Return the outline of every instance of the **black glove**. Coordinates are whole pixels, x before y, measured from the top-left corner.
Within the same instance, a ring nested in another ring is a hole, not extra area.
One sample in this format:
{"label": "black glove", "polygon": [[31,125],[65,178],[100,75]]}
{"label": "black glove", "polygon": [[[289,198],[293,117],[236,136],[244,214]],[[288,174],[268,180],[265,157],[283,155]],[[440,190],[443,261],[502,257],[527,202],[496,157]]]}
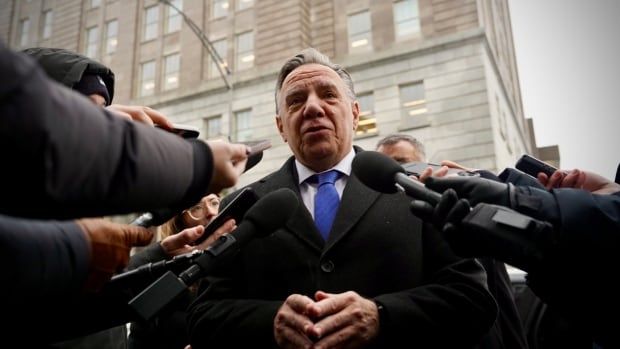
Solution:
{"label": "black glove", "polygon": [[455,190],[448,189],[442,193],[441,201],[434,207],[423,201],[417,200],[413,200],[410,205],[411,212],[425,221],[433,224],[434,227],[443,233],[444,237],[456,254],[462,257],[476,257],[479,252],[476,239],[472,239],[467,232],[460,230],[459,226],[464,217],[468,215],[471,210],[468,200],[462,199],[459,200]]}
{"label": "black glove", "polygon": [[459,200],[455,190],[453,189],[447,189],[442,195],[438,204],[434,207],[428,203],[420,200],[413,200],[410,205],[410,209],[412,213],[427,222],[432,223],[434,227],[441,231],[443,230],[445,225],[451,223],[457,224],[471,209],[469,204],[466,199],[461,199],[462,203],[457,206]]}
{"label": "black glove", "polygon": [[512,185],[477,177],[459,177],[455,176],[441,178],[433,177],[429,177],[425,182],[426,187],[435,191],[442,193],[449,188],[454,189],[459,198],[467,199],[472,206],[482,202],[487,203],[514,208],[514,186]]}
{"label": "black glove", "polygon": [[481,203],[471,209],[468,200],[458,198],[455,190],[450,188],[443,193],[439,202],[434,208],[427,203],[414,200],[410,206],[411,211],[422,219],[433,224],[436,228],[442,232],[445,239],[456,254],[464,258],[479,257],[491,257],[508,263],[518,267],[528,272],[541,269],[544,257],[551,249],[554,239],[552,226],[545,222],[539,221],[503,206]]}

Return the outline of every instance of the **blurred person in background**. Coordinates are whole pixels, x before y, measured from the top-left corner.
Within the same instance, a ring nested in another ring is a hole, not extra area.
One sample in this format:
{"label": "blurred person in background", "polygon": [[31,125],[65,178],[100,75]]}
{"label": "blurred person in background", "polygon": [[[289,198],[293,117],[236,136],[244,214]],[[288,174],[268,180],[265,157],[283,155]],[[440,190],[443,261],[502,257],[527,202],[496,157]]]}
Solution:
{"label": "blurred person in background", "polygon": [[[210,236],[198,245],[192,244],[204,233],[204,226],[208,225],[219,213],[220,200],[217,194],[209,194],[201,199],[199,203],[182,212],[159,227],[161,241],[146,248],[132,257],[129,263],[130,270],[147,263],[159,261],[196,250],[203,250],[208,247],[222,235],[233,231],[236,227],[235,221],[231,219],[226,222]],[[187,314],[186,307],[196,298],[196,286],[192,285],[189,292],[180,299],[176,301],[174,306],[147,323],[141,322],[132,322],[128,342],[128,348],[133,349],[161,348],[166,349],[183,349],[189,342],[187,331],[186,318]]]}

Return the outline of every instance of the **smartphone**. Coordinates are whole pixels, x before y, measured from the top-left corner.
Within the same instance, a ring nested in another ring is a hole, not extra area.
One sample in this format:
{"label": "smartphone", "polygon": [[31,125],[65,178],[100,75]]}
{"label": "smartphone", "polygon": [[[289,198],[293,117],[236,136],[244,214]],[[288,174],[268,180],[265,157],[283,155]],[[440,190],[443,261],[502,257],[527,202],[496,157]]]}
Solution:
{"label": "smartphone", "polygon": [[[419,177],[426,168],[431,167],[434,172],[441,169],[442,165],[430,163],[420,162],[411,162],[402,165],[408,175],[414,175]],[[448,172],[446,176],[458,175],[461,176],[480,176],[477,172],[468,171],[460,169],[454,168],[448,168]]]}
{"label": "smartphone", "polygon": [[250,169],[259,163],[262,159],[263,155],[263,151],[271,147],[271,140],[256,140],[258,141],[240,142],[246,145],[250,148],[248,152],[248,157],[245,168],[244,173]]}
{"label": "smartphone", "polygon": [[195,241],[193,245],[197,245],[204,241],[229,219],[234,219],[237,225],[241,222],[247,210],[255,204],[258,198],[254,191],[249,186],[240,191],[238,195],[225,207],[221,209],[219,213],[210,223],[205,226],[205,230],[202,236]]}
{"label": "smartphone", "polygon": [[[165,130],[173,133],[187,139],[193,139],[197,138],[200,134],[200,132],[198,128],[190,125],[178,124],[173,124],[173,129],[171,130],[164,129]],[[160,125],[154,125],[157,127],[162,129]]]}
{"label": "smartphone", "polygon": [[530,155],[525,154],[515,163],[515,168],[524,172],[536,178],[538,173],[542,172],[550,177],[558,169]]}

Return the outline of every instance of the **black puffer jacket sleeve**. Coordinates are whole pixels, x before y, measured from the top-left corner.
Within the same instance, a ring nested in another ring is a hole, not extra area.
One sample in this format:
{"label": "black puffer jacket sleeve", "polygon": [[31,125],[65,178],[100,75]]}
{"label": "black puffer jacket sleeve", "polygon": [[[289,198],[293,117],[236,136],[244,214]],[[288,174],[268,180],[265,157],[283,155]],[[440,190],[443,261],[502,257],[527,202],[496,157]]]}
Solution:
{"label": "black puffer jacket sleeve", "polygon": [[67,300],[75,296],[86,278],[90,258],[89,253],[90,248],[86,236],[74,221],[40,221],[23,219],[0,215],[0,264],[4,266],[2,276],[2,286],[0,290],[0,298],[3,310],[9,308],[22,311],[25,306],[36,308],[35,304],[42,304],[60,299]]}
{"label": "black puffer jacket sleeve", "polygon": [[10,51],[0,43],[0,72],[3,82],[0,86],[0,149],[3,165],[0,175],[1,196],[0,201],[0,212],[18,216],[45,218],[64,218],[118,214],[194,204],[206,193],[212,174],[212,154],[207,144],[201,141],[190,142],[161,130],[117,117],[93,105],[84,97],[48,79],[40,68],[27,56]]}

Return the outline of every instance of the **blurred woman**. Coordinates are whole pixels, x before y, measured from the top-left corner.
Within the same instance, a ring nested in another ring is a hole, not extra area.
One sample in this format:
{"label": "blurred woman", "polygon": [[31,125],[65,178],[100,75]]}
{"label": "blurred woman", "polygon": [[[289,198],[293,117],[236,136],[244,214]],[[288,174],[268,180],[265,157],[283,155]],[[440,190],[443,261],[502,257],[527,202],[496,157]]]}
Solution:
{"label": "blurred woman", "polygon": [[[235,222],[232,218],[226,222],[210,236],[198,245],[192,245],[204,232],[204,226],[210,223],[218,214],[220,201],[219,197],[215,194],[211,194],[202,198],[198,204],[182,212],[159,227],[160,237],[160,242],[146,248],[132,257],[129,263],[129,269],[134,269],[144,264],[171,258],[175,256],[197,250],[205,249],[222,235],[230,232],[236,228]],[[132,322],[129,336],[128,347],[132,349],[151,348],[160,348],[183,349],[189,342],[186,331],[185,309],[196,296],[194,287],[190,287],[190,292],[175,303],[171,310],[162,313],[157,317],[147,323],[143,322]]]}

